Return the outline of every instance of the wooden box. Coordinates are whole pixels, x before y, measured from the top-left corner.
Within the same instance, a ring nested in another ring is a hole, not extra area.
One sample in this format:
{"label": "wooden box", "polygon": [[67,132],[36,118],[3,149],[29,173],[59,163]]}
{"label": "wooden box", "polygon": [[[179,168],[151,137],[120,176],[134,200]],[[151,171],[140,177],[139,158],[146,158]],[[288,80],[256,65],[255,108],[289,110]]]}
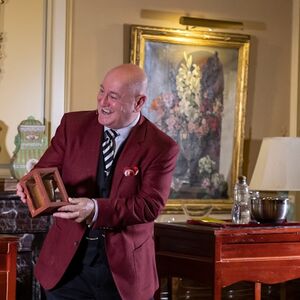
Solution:
{"label": "wooden box", "polygon": [[68,196],[66,191],[62,180],[57,168],[35,168],[31,172],[20,179],[20,183],[23,188],[25,193],[27,197],[27,203],[31,216],[35,217],[43,215],[51,214],[57,210],[60,207],[69,203],[68,200]]}

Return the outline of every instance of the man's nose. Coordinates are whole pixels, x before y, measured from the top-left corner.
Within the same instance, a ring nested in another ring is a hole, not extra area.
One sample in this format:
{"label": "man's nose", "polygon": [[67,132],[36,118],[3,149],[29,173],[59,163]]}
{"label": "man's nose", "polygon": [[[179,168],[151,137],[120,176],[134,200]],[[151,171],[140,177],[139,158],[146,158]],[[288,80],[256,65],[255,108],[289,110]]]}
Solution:
{"label": "man's nose", "polygon": [[102,94],[100,95],[99,93],[98,97],[98,101],[102,106],[108,103],[108,94]]}

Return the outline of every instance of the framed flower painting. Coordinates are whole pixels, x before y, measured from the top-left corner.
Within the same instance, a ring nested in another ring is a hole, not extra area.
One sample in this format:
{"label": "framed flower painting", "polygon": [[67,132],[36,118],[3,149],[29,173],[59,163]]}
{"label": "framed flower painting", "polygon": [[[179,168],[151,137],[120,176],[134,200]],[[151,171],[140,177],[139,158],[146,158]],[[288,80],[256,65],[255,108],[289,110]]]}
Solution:
{"label": "framed flower painting", "polygon": [[148,77],[148,99],[143,109],[143,114],[179,144],[181,150],[173,177],[170,196],[168,203],[194,203],[198,200],[229,200],[233,185],[241,169],[243,158],[243,149],[247,83],[250,37],[247,35],[173,29],[168,28],[148,27],[133,25],[131,29],[131,62],[138,65],[144,69]]}

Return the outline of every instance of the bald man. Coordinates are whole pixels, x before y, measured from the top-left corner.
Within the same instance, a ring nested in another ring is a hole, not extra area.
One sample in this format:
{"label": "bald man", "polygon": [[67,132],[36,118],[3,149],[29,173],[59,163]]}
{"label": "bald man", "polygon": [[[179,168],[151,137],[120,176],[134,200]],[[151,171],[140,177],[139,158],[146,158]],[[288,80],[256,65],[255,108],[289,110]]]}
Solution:
{"label": "bald man", "polygon": [[[113,300],[151,300],[158,286],[153,236],[154,220],[158,217],[168,198],[172,176],[179,150],[177,144],[142,115],[141,110],[146,100],[147,79],[143,70],[134,64],[124,64],[114,68],[108,72],[101,83],[97,99],[97,111],[72,112],[64,115],[49,148],[39,161],[35,168],[57,167],[61,175],[69,197],[70,204],[62,207],[53,214],[53,223],[45,240],[35,270],[35,276],[45,289],[48,300],[76,299]],[[26,196],[21,186],[17,185],[17,193],[25,204]]]}

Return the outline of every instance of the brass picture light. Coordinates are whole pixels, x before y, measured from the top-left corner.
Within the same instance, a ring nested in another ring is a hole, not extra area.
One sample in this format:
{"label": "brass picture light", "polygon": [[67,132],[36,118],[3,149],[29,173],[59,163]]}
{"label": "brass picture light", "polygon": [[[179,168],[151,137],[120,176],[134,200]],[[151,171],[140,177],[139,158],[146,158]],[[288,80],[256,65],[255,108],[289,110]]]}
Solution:
{"label": "brass picture light", "polygon": [[182,25],[198,27],[217,28],[236,29],[243,29],[243,23],[241,22],[235,21],[217,20],[211,19],[197,18],[193,17],[181,16],[178,22]]}

